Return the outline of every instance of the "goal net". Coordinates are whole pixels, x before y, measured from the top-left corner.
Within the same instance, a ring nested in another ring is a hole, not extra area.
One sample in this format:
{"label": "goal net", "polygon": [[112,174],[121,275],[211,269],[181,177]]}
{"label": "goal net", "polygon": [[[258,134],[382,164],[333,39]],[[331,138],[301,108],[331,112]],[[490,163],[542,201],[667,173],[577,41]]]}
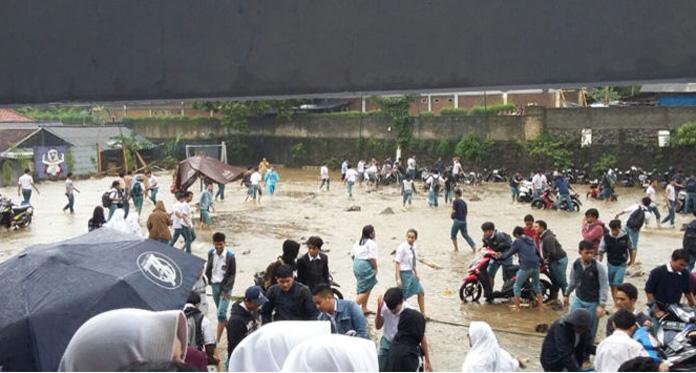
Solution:
{"label": "goal net", "polygon": [[224,163],[227,163],[227,155],[225,142],[221,142],[220,144],[191,145],[187,144],[185,147],[186,153],[187,158],[198,155],[205,155],[219,160]]}

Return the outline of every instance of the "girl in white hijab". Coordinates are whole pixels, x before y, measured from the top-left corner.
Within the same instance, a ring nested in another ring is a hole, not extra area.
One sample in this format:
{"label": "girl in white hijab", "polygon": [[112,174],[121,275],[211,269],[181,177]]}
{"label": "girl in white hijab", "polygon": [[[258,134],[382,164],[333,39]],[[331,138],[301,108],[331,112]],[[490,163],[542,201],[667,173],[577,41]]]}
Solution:
{"label": "girl in white hijab", "polygon": [[515,359],[506,351],[500,348],[496,338],[490,326],[484,322],[471,322],[468,335],[471,347],[462,366],[462,372],[509,372],[518,371],[519,367],[519,362]]}
{"label": "girl in white hijab", "polygon": [[370,340],[338,334],[330,334],[309,339],[293,348],[282,367],[282,372],[379,372],[379,367],[375,344]]}
{"label": "girl in white hijab", "polygon": [[140,224],[138,219],[138,215],[134,214],[129,214],[125,221],[128,228],[128,233],[135,236],[139,238],[144,238]]}
{"label": "girl in white hijab", "polygon": [[138,309],[118,309],[99,314],[86,321],[71,338],[60,362],[59,371],[116,371],[135,362],[140,362],[170,360],[184,363],[187,344],[187,330],[186,319],[182,311],[166,311],[156,312]]}
{"label": "girl in white hijab", "polygon": [[103,227],[118,231],[122,233],[128,234],[132,233],[130,229],[124,218],[125,214],[124,209],[115,209],[114,213],[109,221],[103,225]]}
{"label": "girl in white hijab", "polygon": [[302,342],[311,338],[331,333],[330,321],[277,321],[263,326],[259,329],[246,337],[239,343],[230,356],[229,361],[228,371],[233,372],[279,372],[292,348]]}

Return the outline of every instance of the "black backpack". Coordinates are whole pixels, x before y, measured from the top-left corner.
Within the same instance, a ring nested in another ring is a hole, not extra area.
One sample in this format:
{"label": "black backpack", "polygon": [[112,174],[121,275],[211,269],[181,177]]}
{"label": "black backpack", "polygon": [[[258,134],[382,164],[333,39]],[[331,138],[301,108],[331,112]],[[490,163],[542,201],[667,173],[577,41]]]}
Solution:
{"label": "black backpack", "polygon": [[687,250],[691,255],[696,255],[696,221],[692,221],[691,223],[687,225],[684,235],[683,240],[683,248]]}
{"label": "black backpack", "polygon": [[687,193],[696,193],[696,179],[691,178],[687,180],[685,187]]}
{"label": "black backpack", "polygon": [[636,231],[641,229],[644,224],[645,220],[645,211],[641,205],[639,208],[632,212],[627,221],[626,226]]}
{"label": "black backpack", "polygon": [[110,208],[112,204],[112,201],[110,197],[111,191],[108,191],[103,193],[101,198],[102,200],[102,206],[105,208]]}
{"label": "black backpack", "polygon": [[138,182],[137,182],[133,185],[132,190],[132,195],[137,197],[141,197],[143,195],[143,191],[142,184]]}

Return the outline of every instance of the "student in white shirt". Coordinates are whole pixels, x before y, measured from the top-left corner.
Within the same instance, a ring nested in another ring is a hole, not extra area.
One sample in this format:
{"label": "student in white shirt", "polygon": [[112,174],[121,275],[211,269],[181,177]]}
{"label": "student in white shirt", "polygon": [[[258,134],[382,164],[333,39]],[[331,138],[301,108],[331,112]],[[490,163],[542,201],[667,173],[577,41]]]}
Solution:
{"label": "student in white shirt", "polygon": [[75,187],[73,182],[71,178],[72,176],[72,172],[69,172],[65,181],[65,194],[68,199],[68,203],[66,205],[63,209],[64,212],[69,209],[71,214],[75,213],[74,212],[74,191],[80,193],[79,189]]}
{"label": "student in white shirt", "polygon": [[361,185],[364,179],[365,167],[365,161],[361,160],[358,161],[357,165],[358,181]]}
{"label": "student in white shirt", "polygon": [[352,165],[348,164],[346,172],[344,176],[347,187],[347,190],[349,198],[352,198],[352,192],[353,186],[357,180],[358,174],[351,166]]}
{"label": "student in white shirt", "polygon": [[661,223],[663,224],[669,221],[670,223],[670,228],[675,228],[675,219],[676,197],[676,189],[675,191],[676,180],[672,179],[670,183],[666,186],[665,191],[665,195],[666,205],[668,208],[668,215],[663,219]]}
{"label": "student in white shirt", "polygon": [[378,268],[377,266],[378,246],[375,240],[375,228],[371,225],[363,226],[361,238],[354,244],[351,254],[353,261],[353,271],[356,278],[356,292],[357,296],[356,301],[361,307],[364,314],[367,315],[374,312],[368,310],[367,305],[371,291],[377,283],[376,277]]}
{"label": "student in white shirt", "polygon": [[656,220],[656,224],[659,229],[660,227],[660,222],[661,216],[658,207],[657,197],[656,190],[657,182],[656,180],[652,180],[646,189],[646,196],[651,199],[650,212],[655,216]]}
{"label": "student in white shirt", "polygon": [[178,201],[174,206],[172,212],[172,217],[174,232],[170,246],[174,247],[179,237],[183,236],[185,242],[184,249],[187,253],[191,254],[191,246],[194,234],[192,229],[193,225],[190,205],[187,203],[187,199],[192,198],[193,194],[191,191],[180,194],[178,197]]}
{"label": "student in white shirt", "polygon": [[22,205],[29,205],[32,192],[32,187],[39,195],[40,192],[34,183],[34,181],[31,175],[31,170],[27,168],[24,170],[24,174],[18,178],[18,182],[17,195],[23,197]]}
{"label": "student in white shirt", "polygon": [[[387,290],[384,294],[378,297],[378,312],[375,318],[375,327],[378,331],[383,328],[383,334],[380,340],[378,354],[378,359],[380,367],[380,371],[385,371],[385,365],[393,339],[397,333],[400,315],[404,309],[413,309],[413,307],[404,301],[403,293],[400,288],[395,287]],[[432,371],[429,352],[427,337],[424,336],[421,345],[424,357],[424,371]]]}
{"label": "student in white shirt", "polygon": [[624,309],[620,309],[614,314],[613,319],[615,330],[612,335],[602,341],[597,348],[594,364],[595,371],[602,372],[616,372],[621,365],[625,362],[639,356],[648,357],[647,352],[640,343],[631,338],[637,327],[636,317],[633,313]]}
{"label": "student in white shirt", "polygon": [[545,175],[540,170],[533,176],[532,181],[532,187],[535,199],[539,198],[544,190],[547,186],[547,180]]}
{"label": "student in white shirt", "polygon": [[159,188],[158,180],[152,172],[148,169],[146,170],[145,171],[145,175],[148,179],[148,186],[147,190],[148,190],[150,194],[149,197],[153,204],[156,205],[157,199],[156,199]]}
{"label": "student in white shirt", "polygon": [[426,183],[428,186],[428,203],[430,207],[438,207],[438,197],[440,188],[443,181],[438,172],[436,171],[430,175],[426,181]]}
{"label": "student in white shirt", "polygon": [[321,167],[320,170],[320,177],[321,181],[320,188],[320,192],[324,186],[325,184],[326,186],[326,190],[329,191],[330,189],[330,183],[329,170],[326,162],[324,162]]}
{"label": "student in white shirt", "polygon": [[419,275],[417,269],[417,255],[415,243],[419,233],[414,229],[409,229],[406,234],[406,241],[401,244],[396,250],[394,259],[395,265],[395,277],[397,285],[402,289],[404,299],[408,299],[414,295],[417,295],[418,303],[421,313],[427,318],[425,311],[424,294],[424,290],[421,285]]}
{"label": "student in white shirt", "polygon": [[252,196],[254,200],[257,204],[260,203],[261,197],[261,192],[260,183],[262,179],[261,173],[258,170],[258,168],[254,168],[254,171],[250,177],[250,181],[252,190]]}
{"label": "student in white shirt", "polygon": [[349,168],[349,164],[347,160],[344,160],[341,165],[341,180],[344,181],[345,181],[348,168]]}

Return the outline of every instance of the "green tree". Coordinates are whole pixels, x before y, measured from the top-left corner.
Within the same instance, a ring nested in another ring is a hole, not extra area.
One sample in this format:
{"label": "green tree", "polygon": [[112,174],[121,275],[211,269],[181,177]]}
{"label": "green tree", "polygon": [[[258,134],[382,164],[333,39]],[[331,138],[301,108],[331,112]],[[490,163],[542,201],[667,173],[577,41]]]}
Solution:
{"label": "green tree", "polygon": [[134,132],[131,132],[130,137],[123,134],[118,135],[111,138],[114,142],[114,144],[121,147],[126,149],[126,157],[129,169],[134,168],[135,164],[134,160],[136,159],[135,153],[140,150],[145,150],[153,148],[155,146],[150,141],[146,139],[140,140],[137,139]]}
{"label": "green tree", "polygon": [[618,161],[616,156],[612,154],[604,154],[598,161],[594,163],[592,167],[592,171],[595,176],[600,176],[610,168],[615,168]]}
{"label": "green tree", "polygon": [[481,163],[489,158],[492,145],[490,141],[482,139],[481,137],[474,135],[466,135],[458,142],[455,148],[455,154],[471,162]]}
{"label": "green tree", "polygon": [[542,135],[526,143],[525,146],[529,155],[539,163],[543,164],[552,161],[555,166],[562,167],[569,167],[572,162],[571,159],[572,154],[567,145],[562,141],[554,138],[547,134],[542,134]]}
{"label": "green tree", "polygon": [[601,102],[607,105],[611,102],[620,99],[621,95],[617,89],[613,87],[597,87],[599,88],[594,88],[588,91],[588,97],[592,103],[597,103]]}
{"label": "green tree", "polygon": [[672,143],[678,146],[691,146],[696,145],[696,121],[691,121],[693,122],[688,122],[679,127],[674,138]]}

